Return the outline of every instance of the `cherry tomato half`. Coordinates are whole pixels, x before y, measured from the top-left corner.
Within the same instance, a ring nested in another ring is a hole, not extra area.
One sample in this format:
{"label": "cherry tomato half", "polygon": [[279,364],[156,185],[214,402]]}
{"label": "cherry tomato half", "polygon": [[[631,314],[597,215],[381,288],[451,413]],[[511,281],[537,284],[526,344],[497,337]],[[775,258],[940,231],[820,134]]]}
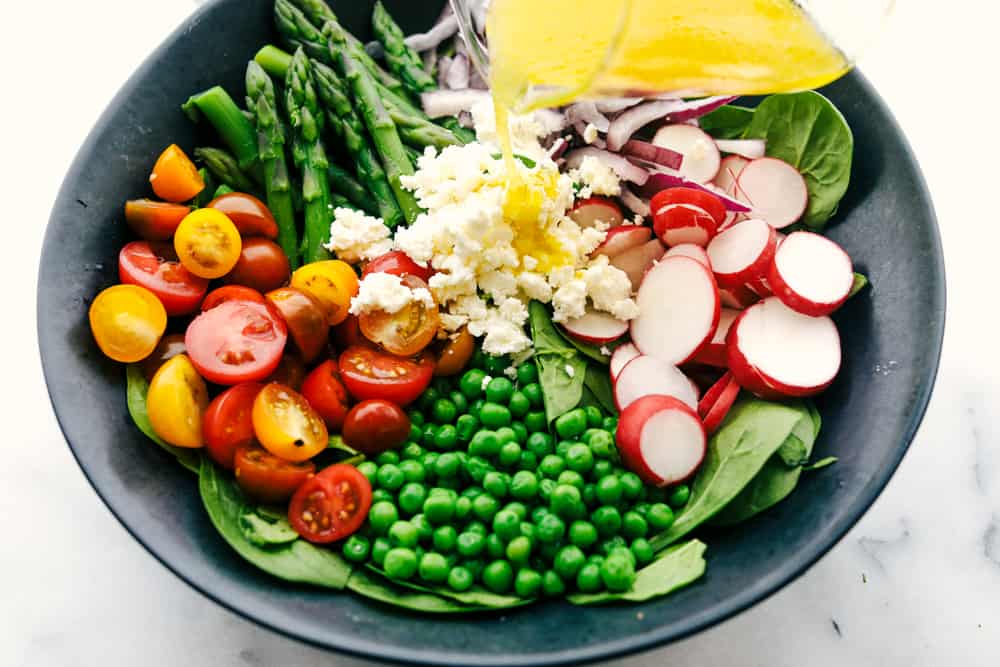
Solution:
{"label": "cherry tomato half", "polygon": [[423,267],[418,264],[402,251],[391,251],[367,263],[362,273],[362,278],[372,273],[387,273],[403,277],[407,275],[413,275],[426,282],[434,274],[434,270],[428,267]]}
{"label": "cherry tomato half", "polygon": [[410,432],[411,422],[406,413],[396,403],[377,399],[364,401],[356,405],[348,412],[343,425],[342,437],[347,445],[367,455],[375,455],[388,450],[400,447],[406,440]]}
{"label": "cherry tomato half", "polygon": [[352,267],[342,260],[326,260],[305,265],[294,272],[291,281],[292,287],[305,291],[313,295],[322,305],[329,324],[333,326],[341,323],[347,318],[351,300],[359,292],[359,281]]}
{"label": "cherry tomato half", "polygon": [[300,392],[304,380],[307,374],[307,370],[304,363],[299,355],[295,351],[286,349],[285,353],[282,357],[281,361],[273,373],[264,381],[265,383],[276,382],[288,386]]}
{"label": "cherry tomato half", "polygon": [[352,465],[336,464],[325,469],[302,485],[292,498],[289,509],[289,521],[294,530],[307,541],[323,544],[333,542],[348,537],[359,529],[367,516],[372,500],[372,488],[366,477]]}
{"label": "cherry tomato half", "polygon": [[150,422],[155,433],[165,441],[177,447],[190,448],[199,448],[203,446],[202,420],[209,403],[207,387],[186,355],[177,355],[163,365],[150,383],[147,395],[147,409]]}
{"label": "cherry tomato half", "polygon": [[192,211],[189,206],[166,202],[160,202],[147,199],[127,201],[125,205],[125,215],[126,221],[132,230],[143,239],[150,241],[165,241],[170,239],[183,219]]}
{"label": "cherry tomato half", "polygon": [[340,378],[339,368],[335,360],[328,360],[317,367],[307,376],[302,385],[302,394],[314,409],[321,415],[330,431],[339,431],[342,427],[349,408],[348,394]]}
{"label": "cherry tomato half", "polygon": [[162,337],[152,353],[141,362],[143,373],[147,381],[151,381],[161,366],[174,357],[180,354],[186,354],[186,350],[183,334],[167,334]]}
{"label": "cherry tomato half", "polygon": [[261,236],[271,239],[277,238],[278,232],[278,226],[272,214],[264,202],[253,196],[245,193],[234,192],[219,196],[210,202],[206,207],[219,210],[232,220],[243,237]]}
{"label": "cherry tomato half", "polygon": [[245,494],[260,502],[268,504],[278,504],[286,502],[296,491],[314,475],[315,467],[312,462],[293,463],[276,457],[257,445],[252,444],[239,447],[234,456],[235,477],[238,485]]}
{"label": "cherry tomato half", "polygon": [[122,283],[142,286],[154,293],[163,304],[169,317],[187,314],[197,309],[207,290],[209,281],[192,274],[179,262],[176,254],[170,244],[159,242],[135,241],[125,245],[119,253],[119,273]]}
{"label": "cherry tomato half", "polygon": [[322,307],[316,298],[310,294],[298,289],[289,287],[273,290],[265,296],[285,320],[294,342],[306,363],[310,363],[323,351],[328,338],[329,326]]}
{"label": "cherry tomato half", "polygon": [[475,338],[468,332],[467,328],[463,327],[445,341],[441,348],[434,371],[434,376],[452,376],[464,371],[475,351]]}
{"label": "cherry tomato half", "polygon": [[249,382],[234,386],[220,394],[209,404],[203,419],[203,438],[208,454],[216,463],[230,470],[234,469],[234,456],[238,448],[253,443],[254,433],[252,421],[252,409],[254,400],[263,387],[260,383]]}
{"label": "cherry tomato half", "polygon": [[89,310],[89,321],[93,335],[102,352],[111,359],[125,363],[131,363],[143,360],[153,352],[166,328],[167,314],[161,301],[148,289],[134,285],[116,285],[104,290],[94,299]]}
{"label": "cherry tomato half", "polygon": [[434,362],[428,357],[418,357],[413,359],[398,357],[368,346],[353,346],[344,351],[339,359],[341,378],[350,394],[357,400],[382,399],[404,406],[416,399],[429,385],[433,376]]}
{"label": "cherry tomato half", "polygon": [[204,378],[216,384],[233,385],[244,382],[261,380],[271,374],[279,364],[287,339],[287,329],[283,319],[270,305],[246,301],[228,301],[199,315],[188,327],[185,341],[191,361]]}
{"label": "cherry tomato half", "polygon": [[299,462],[307,460],[324,450],[328,445],[329,435],[324,421],[303,396],[283,384],[272,383],[265,386],[257,396],[253,404],[252,417],[254,431],[259,442],[271,453],[288,461]]}
{"label": "cherry tomato half", "polygon": [[209,310],[228,301],[245,301],[263,304],[267,302],[262,293],[248,287],[237,285],[228,285],[216,289],[208,293],[201,305],[201,311],[204,312]]}
{"label": "cherry tomato half", "polygon": [[179,203],[191,200],[205,188],[205,184],[195,165],[179,146],[173,144],[164,150],[156,162],[149,179],[153,189],[157,196],[169,202]]}
{"label": "cherry tomato half", "polygon": [[241,257],[242,242],[235,225],[222,213],[216,210],[204,208],[195,211],[187,216],[181,223],[175,233],[174,244],[177,255],[184,266],[195,275],[210,279],[219,278],[230,272]]}
{"label": "cherry tomato half", "polygon": [[[429,305],[423,301],[416,300],[405,306],[397,312],[391,313],[380,310],[362,313],[359,317],[359,323],[362,333],[370,340],[381,345],[390,352],[402,356],[409,356],[419,353],[434,340],[440,325],[439,311],[436,302]],[[409,275],[401,279],[403,284],[412,289],[423,289],[429,291],[427,283],[415,276]]]}
{"label": "cherry tomato half", "polygon": [[359,345],[371,346],[371,342],[361,333],[358,317],[354,315],[350,315],[341,323],[330,329],[330,336],[333,342],[341,349],[345,349],[352,346]]}
{"label": "cherry tomato half", "polygon": [[290,275],[290,264],[283,250],[273,241],[263,238],[249,238],[243,240],[240,256],[235,266],[222,280],[226,283],[246,286],[261,292],[267,292],[278,288],[287,283]]}

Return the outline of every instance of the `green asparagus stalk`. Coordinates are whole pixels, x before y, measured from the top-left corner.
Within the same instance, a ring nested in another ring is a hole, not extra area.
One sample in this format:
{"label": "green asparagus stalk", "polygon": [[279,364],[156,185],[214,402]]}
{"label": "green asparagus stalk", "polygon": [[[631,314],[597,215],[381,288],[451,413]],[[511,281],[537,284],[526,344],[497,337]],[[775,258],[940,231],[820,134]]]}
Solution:
{"label": "green asparagus stalk", "polygon": [[304,50],[300,48],[295,53],[286,77],[286,105],[293,130],[292,156],[303,178],[304,226],[305,251],[303,261],[308,263],[329,259],[331,254],[323,247],[329,241],[332,216],[330,193],[327,171],[330,166],[321,137],[322,115],[312,79],[310,65]]}
{"label": "green asparagus stalk", "polygon": [[[347,50],[340,52],[340,61],[341,71],[350,86],[354,96],[355,106],[365,125],[384,166],[389,182],[404,217],[408,224],[412,224],[421,211],[413,194],[402,185],[401,177],[415,173],[413,166],[397,131],[396,126],[382,102],[372,76]],[[331,21],[327,26],[335,25]]]}
{"label": "green asparagus stalk", "polygon": [[401,222],[403,217],[378,156],[366,137],[364,125],[351,102],[345,82],[333,69],[317,62],[312,62],[314,78],[319,96],[327,112],[327,116],[332,132],[338,136],[347,152],[354,161],[357,177],[369,191],[380,216],[388,227],[393,228]]}
{"label": "green asparagus stalk", "polygon": [[419,55],[406,45],[404,33],[379,0],[375,4],[372,19],[372,25],[375,36],[384,47],[386,62],[390,71],[397,76],[411,94],[418,96],[423,92],[435,89],[437,84],[424,68],[423,63]]}
{"label": "green asparagus stalk", "polygon": [[258,151],[256,134],[250,122],[226,91],[222,87],[217,86],[191,97],[182,107],[191,119],[196,122],[202,113],[216,129],[224,142],[236,157],[240,168],[246,170],[251,170],[258,161]]}
{"label": "green asparagus stalk", "polygon": [[291,62],[291,55],[277,47],[273,45],[266,45],[259,50],[254,58],[255,62],[263,68],[267,74],[280,80],[283,81]]}
{"label": "green asparagus stalk", "polygon": [[462,126],[456,117],[447,117],[439,121],[440,125],[453,133],[462,143],[467,144],[476,141],[476,135],[474,131],[468,128]]}
{"label": "green asparagus stalk", "polygon": [[406,145],[405,148],[408,156],[411,162],[416,165],[419,159],[422,155],[422,152],[410,145]]}
{"label": "green asparagus stalk", "polygon": [[331,204],[334,209],[339,208],[347,208],[359,210],[349,199],[339,194],[335,193],[331,195]]}
{"label": "green asparagus stalk", "polygon": [[346,198],[357,208],[373,215],[378,215],[378,211],[365,187],[344,168],[336,164],[331,164],[327,171],[331,192]]}
{"label": "green asparagus stalk", "polygon": [[195,158],[204,164],[215,179],[236,191],[254,194],[257,188],[248,175],[241,170],[237,161],[233,155],[222,149],[203,147],[194,149]]}
{"label": "green asparagus stalk", "polygon": [[205,185],[204,189],[195,197],[194,205],[199,208],[206,207],[214,197],[213,193],[216,187],[214,178],[209,170],[205,167],[202,167],[197,170]]}
{"label": "green asparagus stalk", "polygon": [[284,128],[278,113],[277,100],[274,85],[264,68],[255,61],[248,62],[246,74],[247,106],[254,116],[257,133],[258,149],[263,168],[265,189],[268,206],[278,226],[278,243],[284,251],[293,270],[299,266],[299,241],[291,192],[292,188],[286,161]]}

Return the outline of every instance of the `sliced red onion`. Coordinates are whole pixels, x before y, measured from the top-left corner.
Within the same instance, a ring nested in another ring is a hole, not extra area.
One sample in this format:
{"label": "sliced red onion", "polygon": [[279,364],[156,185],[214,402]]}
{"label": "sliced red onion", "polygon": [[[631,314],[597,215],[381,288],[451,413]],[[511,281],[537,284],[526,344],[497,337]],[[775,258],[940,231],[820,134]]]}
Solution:
{"label": "sliced red onion", "polygon": [[622,149],[622,152],[628,155],[672,169],[680,169],[683,163],[684,158],[683,154],[668,148],[664,148],[650,143],[633,139],[628,141]]}
{"label": "sliced red onion", "polygon": [[766,150],[766,140],[758,139],[732,140],[717,140],[714,141],[721,152],[743,156],[751,160],[760,158],[765,156]]}
{"label": "sliced red onion", "polygon": [[446,85],[449,90],[463,90],[469,88],[471,66],[468,57],[464,54],[457,54],[454,59],[446,75]]}
{"label": "sliced red onion", "polygon": [[737,96],[718,96],[686,101],[678,100],[673,101],[674,108],[668,112],[665,122],[672,123],[682,123],[690,120],[699,118],[737,99]]}
{"label": "sliced red onion", "polygon": [[650,173],[641,167],[634,164],[621,155],[593,147],[585,147],[574,150],[566,155],[567,165],[570,169],[578,168],[586,157],[594,157],[612,169],[620,179],[634,183],[640,186],[644,185],[650,177]]}
{"label": "sliced red onion", "polygon": [[702,190],[715,195],[721,199],[727,210],[740,213],[749,213],[753,209],[713,185],[698,183],[668,169],[649,163],[640,160],[639,163],[643,166],[648,166],[652,171],[647,180],[643,185],[642,192],[643,196],[651,198],[659,191],[674,187],[687,187]]}
{"label": "sliced red onion", "polygon": [[450,4],[447,15],[442,18],[438,23],[425,33],[414,34],[405,38],[405,44],[417,52],[421,52],[437,48],[440,44],[458,32],[458,21],[456,16],[450,12]]}
{"label": "sliced red onion", "polygon": [[641,198],[633,192],[628,186],[622,188],[620,198],[627,208],[633,212],[645,218],[650,216],[651,210],[648,201]]}
{"label": "sliced red onion", "polygon": [[483,100],[489,99],[489,95],[486,91],[465,89],[466,90],[441,90],[426,92],[421,95],[421,101],[424,111],[432,118],[437,118],[449,116],[456,116],[463,111],[470,111],[474,105]]}
{"label": "sliced red onion", "polygon": [[619,150],[640,129],[651,122],[660,120],[666,123],[681,123],[706,114],[736,99],[736,97],[712,97],[689,101],[674,99],[657,99],[630,108],[617,117],[612,123],[608,133],[608,145],[611,150]]}
{"label": "sliced red onion", "polygon": [[599,132],[605,133],[609,130],[610,122],[608,118],[599,112],[594,102],[585,101],[570,105],[566,110],[566,115],[569,122],[574,124],[579,123],[583,123],[584,125],[593,124]]}
{"label": "sliced red onion", "polygon": [[594,103],[597,110],[604,114],[614,114],[635,106],[644,100],[642,98],[610,98],[597,101]]}
{"label": "sliced red onion", "polygon": [[421,54],[421,57],[425,71],[433,75],[435,72],[437,67],[439,55],[437,49],[429,49]]}
{"label": "sliced red onion", "polygon": [[490,0],[469,0],[471,12],[477,31],[481,34],[485,34],[486,30],[486,23]]}
{"label": "sliced red onion", "polygon": [[553,160],[559,160],[566,152],[570,144],[566,138],[562,137],[558,137],[552,144],[548,151],[549,157]]}
{"label": "sliced red onion", "polygon": [[447,89],[447,76],[454,62],[454,58],[450,56],[442,56],[438,62],[437,81],[439,89]]}

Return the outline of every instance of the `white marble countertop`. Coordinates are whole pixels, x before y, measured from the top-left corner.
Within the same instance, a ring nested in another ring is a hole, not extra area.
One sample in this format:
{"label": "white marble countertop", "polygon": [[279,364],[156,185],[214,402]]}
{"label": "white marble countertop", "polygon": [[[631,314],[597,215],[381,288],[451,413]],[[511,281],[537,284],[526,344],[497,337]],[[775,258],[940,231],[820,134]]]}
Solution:
{"label": "white marble countertop", "polygon": [[[947,340],[937,390],[919,436],[886,491],[852,532],[807,574],[764,603],[703,634],[619,664],[797,667],[872,665],[883,667],[1000,665],[1000,438],[1000,361],[989,348],[996,337],[995,284],[988,272],[996,268],[1000,231],[993,201],[1000,136],[997,129],[996,36],[1000,8],[983,0],[902,0],[883,42],[867,58],[863,67],[897,114],[918,155],[935,198],[947,254],[949,314]],[[327,654],[264,630],[209,602],[157,563],[121,527],[85,482],[58,430],[45,393],[35,341],[34,284],[45,220],[66,167],[103,107],[131,71],[193,7],[192,0],[90,0],[86,2],[22,3],[4,9],[4,93],[0,109],[4,154],[0,167],[5,240],[2,244],[6,354],[0,404],[5,427],[0,482],[0,665],[43,667],[74,665],[221,666],[352,665],[367,663]]]}

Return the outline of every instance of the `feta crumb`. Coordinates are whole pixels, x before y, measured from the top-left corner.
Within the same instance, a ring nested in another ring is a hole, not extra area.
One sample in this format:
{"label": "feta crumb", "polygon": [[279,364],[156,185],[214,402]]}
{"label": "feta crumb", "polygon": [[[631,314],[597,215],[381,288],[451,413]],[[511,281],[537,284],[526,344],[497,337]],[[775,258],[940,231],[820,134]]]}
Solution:
{"label": "feta crumb", "polygon": [[592,144],[598,139],[599,133],[597,127],[593,123],[589,123],[586,127],[583,133],[583,138],[586,144]]}
{"label": "feta crumb", "polygon": [[485,392],[487,387],[492,380],[493,378],[488,375],[483,378],[481,385],[481,391]]}
{"label": "feta crumb", "polygon": [[371,273],[360,282],[358,294],[351,301],[350,314],[357,315],[379,311],[393,314],[414,303],[423,303],[425,307],[431,308],[436,305],[429,291],[422,287],[413,289],[403,283],[402,279],[398,276],[386,273]]}
{"label": "feta crumb", "polygon": [[631,281],[625,273],[616,267],[610,265],[608,257],[604,255],[597,255],[583,272],[582,279],[586,286],[587,294],[590,298],[595,309],[609,313],[617,319],[625,321],[633,319],[639,315],[639,309],[632,297],[632,288]]}
{"label": "feta crumb", "polygon": [[606,345],[600,347],[600,353],[604,356],[611,356],[612,352]]}
{"label": "feta crumb", "polygon": [[552,300],[554,310],[553,321],[557,323],[561,323],[584,315],[586,310],[587,286],[585,280],[574,279],[557,289]]}
{"label": "feta crumb", "polygon": [[567,375],[571,378],[575,377],[575,370],[571,365],[567,364],[568,365],[565,365],[564,369]]}
{"label": "feta crumb", "polygon": [[571,178],[576,182],[581,184],[583,188],[580,193],[580,198],[586,198],[593,194],[612,196],[617,196],[621,194],[621,185],[620,180],[615,172],[603,162],[594,156],[587,156],[581,162],[579,168],[570,171]]}
{"label": "feta crumb", "polygon": [[513,366],[509,366],[502,371],[506,377],[511,380],[516,380],[517,376],[517,369]]}
{"label": "feta crumb", "polygon": [[334,212],[334,218],[330,230],[330,241],[324,247],[348,263],[356,263],[377,258],[392,250],[391,232],[381,219],[369,216],[359,211],[347,208],[337,208]]}

